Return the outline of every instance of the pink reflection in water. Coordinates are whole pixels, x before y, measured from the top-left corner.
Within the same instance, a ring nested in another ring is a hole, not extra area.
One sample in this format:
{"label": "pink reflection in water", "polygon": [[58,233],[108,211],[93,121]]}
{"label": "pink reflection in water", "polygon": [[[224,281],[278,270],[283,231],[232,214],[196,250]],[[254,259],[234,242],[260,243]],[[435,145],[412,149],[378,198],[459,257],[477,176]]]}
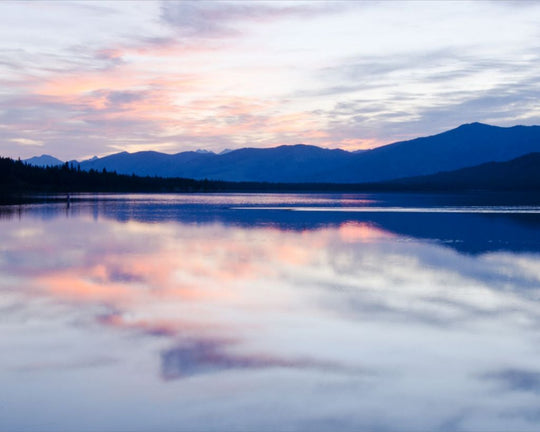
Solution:
{"label": "pink reflection in water", "polygon": [[[112,222],[97,225],[88,219],[81,218],[60,224],[49,222],[39,236],[32,236],[27,243],[13,244],[12,253],[36,253],[32,261],[18,263],[17,271],[33,289],[24,294],[30,296],[45,296],[59,301],[94,307],[102,305],[114,312],[97,315],[96,320],[100,325],[178,339],[188,337],[207,338],[213,335],[233,334],[238,337],[254,328],[264,326],[255,316],[271,316],[280,310],[290,308],[302,301],[303,294],[290,289],[290,285],[304,269],[318,266],[325,258],[326,248],[333,243],[370,241],[386,237],[382,230],[365,224],[346,224],[330,229],[310,231],[284,231],[271,227],[249,230],[226,227],[218,224],[199,227],[171,223],[156,225],[133,222],[123,224]],[[49,262],[44,258],[55,254],[52,245],[58,245],[60,259]],[[11,236],[20,236],[28,227],[20,226]],[[35,262],[46,263],[36,268]]]}
{"label": "pink reflection in water", "polygon": [[[267,226],[243,228],[213,223],[201,224],[120,222],[103,218],[96,222],[83,214],[72,218],[35,219],[25,216],[4,221],[0,231],[0,281],[2,317],[6,325],[0,345],[9,354],[0,359],[0,377],[10,396],[5,411],[9,416],[16,409],[30,411],[45,424],[77,426],[92,405],[113,420],[117,430],[152,429],[154,419],[170,416],[161,423],[173,429],[202,430],[225,424],[234,430],[277,429],[286,422],[302,430],[306,425],[327,426],[324,419],[343,419],[342,429],[357,430],[376,424],[419,430],[434,429],[472,407],[478,408],[465,425],[486,424],[504,410],[524,408],[516,389],[523,376],[534,384],[536,363],[536,326],[540,311],[535,301],[538,261],[535,255],[491,254],[473,257],[429,242],[401,241],[400,237],[368,222],[351,222],[315,229],[279,229]],[[536,403],[536,389],[520,388]],[[269,407],[283,417],[261,415]],[[511,392],[499,387],[510,380]],[[86,417],[87,425],[96,426],[92,417]],[[479,398],[488,402],[478,409]]]}

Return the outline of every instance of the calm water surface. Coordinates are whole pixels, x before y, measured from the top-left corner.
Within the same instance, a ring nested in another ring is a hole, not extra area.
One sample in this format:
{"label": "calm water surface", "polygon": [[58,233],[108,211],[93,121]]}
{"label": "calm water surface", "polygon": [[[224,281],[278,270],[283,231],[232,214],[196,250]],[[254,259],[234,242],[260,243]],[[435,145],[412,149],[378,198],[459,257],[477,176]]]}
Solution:
{"label": "calm water surface", "polygon": [[21,431],[208,431],[461,430],[465,431],[532,430],[540,429],[540,207],[529,204],[510,205],[461,197],[366,195],[240,195],[81,195],[66,203],[0,207],[0,430]]}

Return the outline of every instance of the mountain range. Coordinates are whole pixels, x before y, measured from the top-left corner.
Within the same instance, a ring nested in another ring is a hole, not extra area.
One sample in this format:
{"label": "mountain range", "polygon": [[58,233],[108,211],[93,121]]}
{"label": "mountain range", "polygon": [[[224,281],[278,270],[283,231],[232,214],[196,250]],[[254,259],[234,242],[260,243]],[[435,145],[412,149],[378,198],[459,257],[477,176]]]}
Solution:
{"label": "mountain range", "polygon": [[[502,162],[511,160],[530,153],[540,152],[540,126],[528,126],[498,127],[479,123],[470,123],[436,135],[398,142],[373,149],[359,152],[353,152],[337,149],[328,149],[302,144],[269,148],[246,148],[229,151],[218,154],[202,151],[192,151],[173,154],[167,154],[151,151],[132,153],[123,152],[99,158],[77,162],[82,170],[105,170],[125,174],[134,174],[144,176],[176,177],[237,181],[300,183],[351,183],[380,182],[411,177],[423,176],[475,166],[491,162]],[[40,158],[29,158],[26,162],[38,165],[62,163],[57,159],[43,154]]]}

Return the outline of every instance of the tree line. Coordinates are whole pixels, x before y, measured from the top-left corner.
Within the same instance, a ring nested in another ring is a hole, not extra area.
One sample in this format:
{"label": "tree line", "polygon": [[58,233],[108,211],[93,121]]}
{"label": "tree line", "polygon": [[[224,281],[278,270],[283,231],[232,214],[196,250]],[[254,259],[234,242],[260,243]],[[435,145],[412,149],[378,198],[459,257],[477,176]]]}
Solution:
{"label": "tree line", "polygon": [[28,164],[20,160],[0,157],[0,192],[3,196],[30,193],[60,193],[83,192],[166,192],[189,193],[222,192],[314,192],[335,191],[344,192],[366,190],[366,185],[342,184],[295,183],[249,182],[233,182],[207,179],[199,180],[184,178],[168,178],[119,174],[115,171],[111,172],[104,169],[100,171],[92,169],[88,171],[81,170],[79,165],[67,163],[56,166],[41,167]]}

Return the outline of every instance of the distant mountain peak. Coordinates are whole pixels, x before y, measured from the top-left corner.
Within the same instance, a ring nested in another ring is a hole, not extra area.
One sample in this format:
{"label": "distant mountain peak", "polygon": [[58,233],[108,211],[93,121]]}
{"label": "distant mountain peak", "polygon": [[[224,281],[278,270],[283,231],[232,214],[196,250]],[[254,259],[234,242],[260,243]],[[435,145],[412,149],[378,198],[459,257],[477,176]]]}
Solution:
{"label": "distant mountain peak", "polygon": [[46,154],[42,154],[41,156],[35,156],[24,160],[23,162],[27,162],[25,163],[36,166],[43,166],[41,167],[49,166],[53,166],[60,165],[64,164],[64,162],[50,155]]}
{"label": "distant mountain peak", "polygon": [[463,129],[482,128],[493,128],[498,127],[484,123],[478,122],[470,122],[472,123],[467,123],[463,124],[456,128],[457,129]]}

